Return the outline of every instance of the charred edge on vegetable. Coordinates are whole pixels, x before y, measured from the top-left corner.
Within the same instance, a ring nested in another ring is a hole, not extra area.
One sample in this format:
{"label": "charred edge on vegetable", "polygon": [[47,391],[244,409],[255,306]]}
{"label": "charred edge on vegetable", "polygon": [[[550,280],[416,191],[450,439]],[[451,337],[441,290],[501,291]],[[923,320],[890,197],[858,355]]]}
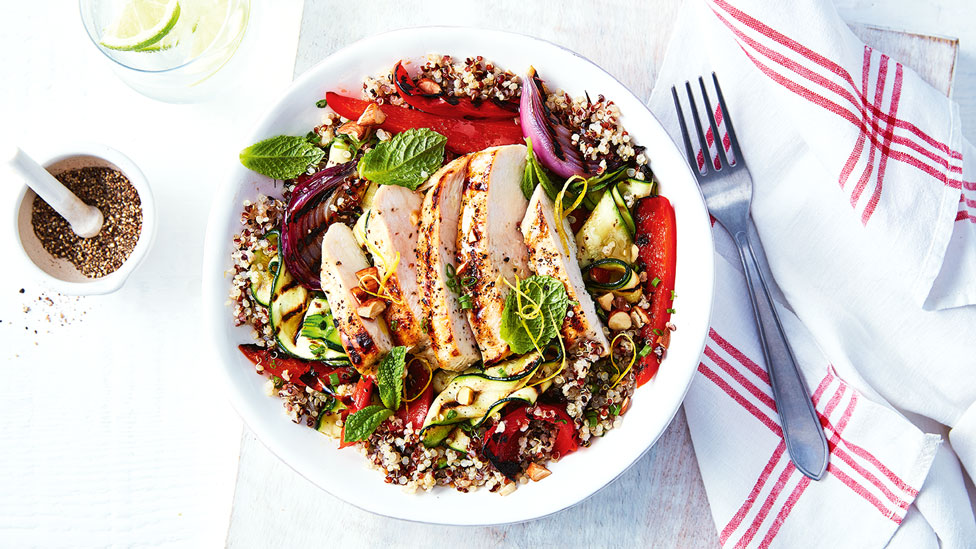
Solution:
{"label": "charred edge on vegetable", "polygon": [[[550,126],[558,125],[558,121],[547,106],[545,102],[546,92],[542,82],[534,70],[531,75],[533,83],[537,89],[539,101],[545,117]],[[553,151],[556,157],[563,161],[566,161],[566,156],[561,145],[550,127],[543,128],[550,133],[551,140],[553,147]]]}
{"label": "charred edge on vegetable", "polygon": [[[513,482],[517,481],[517,476],[522,470],[521,465],[518,460],[512,461],[506,461],[495,455],[490,449],[488,443],[482,446],[482,453],[494,467],[506,477]],[[508,440],[510,435],[501,434],[503,435],[497,435],[499,444],[505,444]]]}

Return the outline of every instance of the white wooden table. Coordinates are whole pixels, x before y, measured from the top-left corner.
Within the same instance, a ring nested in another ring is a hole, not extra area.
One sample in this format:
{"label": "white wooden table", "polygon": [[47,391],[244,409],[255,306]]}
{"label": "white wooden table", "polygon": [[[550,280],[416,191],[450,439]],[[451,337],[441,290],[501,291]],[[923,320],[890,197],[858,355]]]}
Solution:
{"label": "white wooden table", "polygon": [[[217,103],[185,106],[163,105],[137,95],[117,80],[83,34],[75,3],[62,0],[5,3],[0,25],[0,64],[0,138],[9,135],[34,151],[51,139],[99,141],[123,150],[143,168],[154,187],[160,221],[155,247],[123,291],[106,297],[70,298],[50,294],[24,271],[5,268],[0,291],[0,436],[0,547],[137,545],[211,547],[226,543],[242,547],[387,544],[401,546],[406,538],[429,546],[437,543],[524,546],[553,544],[559,531],[566,546],[714,546],[715,535],[681,414],[651,452],[622,478],[582,504],[548,519],[521,525],[470,530],[434,529],[378,518],[340,502],[301,479],[247,435],[241,445],[239,420],[217,391],[196,376],[207,370],[197,357],[209,343],[198,324],[200,249],[214,179],[221,177],[222,165],[236,161],[236,149],[225,136],[245,130],[291,77],[299,0],[253,0],[261,15],[251,24],[272,29],[258,44],[267,54],[250,58],[252,74],[237,92]],[[574,49],[608,69],[641,96],[648,96],[666,47],[679,0],[644,1],[520,0],[423,2],[313,0],[308,6],[303,50],[296,67],[300,71],[347,42],[387,29],[424,24],[476,25],[534,34]],[[976,127],[976,7],[972,0],[837,0],[846,19],[962,39],[954,93],[967,128]],[[0,217],[0,256],[13,255],[9,223]],[[0,202],[10,207],[12,188],[0,184]],[[232,498],[237,500],[228,537]]]}
{"label": "white wooden table", "polygon": [[[464,540],[464,545],[473,547],[518,546],[644,546],[713,547],[719,545],[682,410],[652,450],[623,476],[583,503],[550,517],[523,524],[472,529],[433,527],[378,517],[348,505],[316,488],[276,459],[249,433],[245,431],[228,544],[237,548],[274,544],[304,546],[327,537],[331,542],[345,546],[435,546]],[[453,5],[451,13],[411,13],[385,1],[362,4],[350,12],[337,11],[331,2],[310,2],[306,5],[296,67],[296,75],[353,40],[385,30],[415,25],[474,24],[537,35],[568,47],[599,63],[643,98],[649,95],[670,36],[670,24],[681,4],[680,0],[657,2],[603,1],[601,8],[573,9],[573,2],[529,2],[508,0],[477,5]],[[956,60],[956,43],[854,25],[855,32],[864,40],[916,68],[935,86],[948,90]],[[602,20],[594,16],[596,11],[614,14]],[[336,522],[347,526],[338,530],[330,526]]]}

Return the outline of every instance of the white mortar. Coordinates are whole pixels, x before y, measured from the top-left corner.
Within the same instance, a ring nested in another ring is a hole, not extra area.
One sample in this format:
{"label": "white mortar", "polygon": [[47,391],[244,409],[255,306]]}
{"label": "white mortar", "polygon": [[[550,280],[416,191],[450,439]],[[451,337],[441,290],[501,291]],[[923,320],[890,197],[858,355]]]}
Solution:
{"label": "white mortar", "polygon": [[58,155],[36,159],[50,173],[55,176],[66,171],[88,167],[105,167],[117,170],[126,176],[139,195],[142,212],[142,226],[136,246],[120,268],[110,274],[96,278],[85,277],[70,261],[56,258],[46,251],[35,234],[31,222],[33,201],[36,195],[29,187],[23,186],[14,202],[14,230],[27,267],[49,286],[60,293],[68,295],[91,295],[111,293],[119,289],[145,256],[152,244],[155,226],[155,213],[153,197],[146,178],[138,167],[124,155],[106,146],[94,144],[75,144]]}

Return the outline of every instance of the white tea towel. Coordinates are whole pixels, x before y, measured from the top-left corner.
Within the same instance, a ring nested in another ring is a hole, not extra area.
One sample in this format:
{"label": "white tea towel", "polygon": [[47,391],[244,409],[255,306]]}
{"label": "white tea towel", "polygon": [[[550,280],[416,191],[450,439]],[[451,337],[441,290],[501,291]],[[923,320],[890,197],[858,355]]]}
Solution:
{"label": "white tea towel", "polygon": [[[870,488],[885,511],[871,503],[875,513],[889,517],[887,528],[877,528],[865,510],[851,505],[845,515],[818,527],[818,520],[831,517],[844,491],[831,489],[857,478],[839,467],[855,467],[833,453],[827,481],[812,483],[781,523],[769,541],[778,546],[808,545],[853,546],[884,544],[902,521],[906,525],[891,543],[915,532],[937,537],[946,546],[966,547],[976,535],[970,506],[946,506],[939,501],[966,501],[963,484],[949,482],[958,463],[950,449],[939,450],[933,476],[922,482],[934,449],[913,439],[922,435],[900,413],[933,420],[954,429],[949,436],[972,450],[958,453],[971,475],[976,469],[976,422],[965,415],[976,399],[976,251],[976,162],[976,152],[963,138],[956,107],[909,69],[856,39],[829,3],[809,0],[798,2],[692,0],[684,5],[649,105],[678,143],[681,139],[670,89],[717,72],[744,155],[754,181],[753,217],[779,288],[800,322],[789,322],[788,335],[795,345],[819,350],[797,357],[812,392],[831,375],[861,394],[859,409],[868,416],[891,416],[864,421],[861,431],[827,430],[827,436],[852,437],[913,490],[921,490],[917,500],[901,485]],[[687,406],[691,431],[720,533],[750,494],[731,479],[749,467],[722,463],[729,446],[703,433],[733,433],[746,442],[775,430],[763,422],[730,422],[736,399],[695,398],[712,381],[702,372],[694,383]],[[749,307],[724,308],[717,302],[732,293],[746,300],[742,275],[718,274],[713,329],[755,330]],[[766,537],[732,528],[722,540],[728,546],[761,546]],[[725,231],[714,226],[717,251],[737,267],[738,257]],[[789,475],[780,489],[787,497],[773,499],[764,520],[775,520],[792,491]],[[757,452],[748,459],[758,474],[767,464],[775,445],[767,453]],[[836,539],[823,534],[830,524],[843,525],[846,518],[854,522]],[[825,409],[830,400],[817,408],[833,422],[841,422]],[[755,345],[753,330],[737,346]],[[870,430],[873,423],[886,436],[876,439]],[[708,472],[712,460],[722,473]]]}
{"label": "white tea towel", "polygon": [[696,379],[686,399],[686,415],[721,543],[726,547],[883,547],[904,519],[924,482],[940,442],[940,436],[924,434],[900,414],[866,397],[840,377],[788,311],[780,311],[797,359],[804,365],[803,373],[829,442],[830,460],[825,479],[816,483],[805,477],[790,463],[785,447],[768,376],[764,368],[744,279],[723,257],[716,260],[718,289],[713,304],[713,320]]}

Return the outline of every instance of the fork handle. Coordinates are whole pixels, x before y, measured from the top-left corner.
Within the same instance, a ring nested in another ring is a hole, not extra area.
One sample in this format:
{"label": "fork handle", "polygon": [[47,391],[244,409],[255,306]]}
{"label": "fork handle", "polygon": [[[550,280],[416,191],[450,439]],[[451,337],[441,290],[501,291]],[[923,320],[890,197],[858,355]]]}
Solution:
{"label": "fork handle", "polygon": [[[809,393],[797,368],[796,361],[783,329],[763,276],[756,259],[747,231],[742,230],[733,235],[743,265],[761,344],[782,429],[784,441],[791,460],[801,473],[814,480],[820,480],[826,471],[828,456],[827,442]],[[762,245],[757,239],[757,246],[761,249]]]}

